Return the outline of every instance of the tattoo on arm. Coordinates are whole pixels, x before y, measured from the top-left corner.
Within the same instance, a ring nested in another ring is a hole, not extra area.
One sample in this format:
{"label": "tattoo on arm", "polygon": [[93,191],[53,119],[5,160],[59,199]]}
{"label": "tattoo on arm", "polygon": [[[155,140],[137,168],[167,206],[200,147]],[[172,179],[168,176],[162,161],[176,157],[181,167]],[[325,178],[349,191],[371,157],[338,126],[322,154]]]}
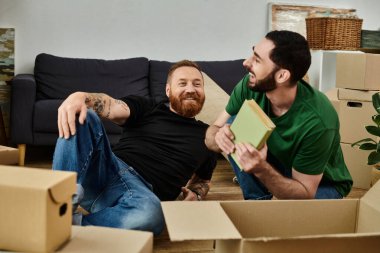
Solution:
{"label": "tattoo on arm", "polygon": [[105,117],[108,118],[109,118],[111,110],[111,105],[112,101],[110,97],[109,99],[109,102],[108,111]]}
{"label": "tattoo on arm", "polygon": [[[103,116],[104,111],[106,103],[106,98],[105,100],[104,94],[98,93],[91,93],[86,97],[85,102],[87,106],[92,108],[99,116]],[[110,112],[107,112],[109,113],[105,116],[108,117]],[[111,103],[110,102],[109,109],[111,105]],[[111,102],[111,101],[112,100],[108,101]]]}
{"label": "tattoo on arm", "polygon": [[125,109],[127,112],[129,109],[127,105],[124,101],[116,99],[115,102],[116,104],[120,104],[124,110]]}
{"label": "tattoo on arm", "polygon": [[188,189],[192,191],[201,196],[202,199],[206,196],[209,191],[210,187],[210,181],[199,178],[196,174],[194,174],[186,186]]}
{"label": "tattoo on arm", "polygon": [[210,188],[209,185],[209,183],[203,182],[204,183],[199,182],[199,183],[192,184],[188,186],[189,189],[197,194],[201,196],[202,200],[206,196]]}

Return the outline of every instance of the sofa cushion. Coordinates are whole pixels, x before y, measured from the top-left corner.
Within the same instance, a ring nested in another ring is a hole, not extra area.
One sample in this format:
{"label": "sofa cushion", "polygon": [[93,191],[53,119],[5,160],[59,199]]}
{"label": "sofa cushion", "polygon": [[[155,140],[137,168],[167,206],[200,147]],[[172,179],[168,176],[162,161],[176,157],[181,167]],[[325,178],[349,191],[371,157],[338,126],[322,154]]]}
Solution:
{"label": "sofa cushion", "polygon": [[[34,108],[33,123],[33,131],[43,133],[56,133],[58,137],[57,117],[58,113],[58,108],[64,100],[61,99],[50,99],[46,100],[42,100],[36,101]],[[108,134],[118,134],[118,135],[122,133],[122,128],[119,126],[108,120],[102,120],[107,133]]]}
{"label": "sofa cushion", "polygon": [[224,90],[229,96],[232,92],[232,91],[238,82],[247,74],[247,70],[243,66],[243,59],[238,60],[220,61],[197,61],[203,71]]}
{"label": "sofa cushion", "polygon": [[[203,72],[207,74],[213,80],[228,94],[230,95],[232,91],[235,86],[243,77],[247,73],[246,69],[242,66],[243,61],[241,58],[240,60],[220,61],[197,61]],[[173,62],[163,61],[151,60],[149,64],[150,64],[149,72],[150,88],[150,95],[157,100],[161,100],[166,98],[165,89],[166,82],[168,71]]]}
{"label": "sofa cushion", "polygon": [[149,90],[148,85],[149,63],[147,58],[136,58],[117,60],[83,59],[77,58],[69,58],[59,57],[47,54],[39,54],[36,58],[34,71],[37,84],[37,99],[64,99],[70,94],[76,91],[95,92],[105,93],[116,98],[120,98],[131,94],[145,96],[149,96]]}

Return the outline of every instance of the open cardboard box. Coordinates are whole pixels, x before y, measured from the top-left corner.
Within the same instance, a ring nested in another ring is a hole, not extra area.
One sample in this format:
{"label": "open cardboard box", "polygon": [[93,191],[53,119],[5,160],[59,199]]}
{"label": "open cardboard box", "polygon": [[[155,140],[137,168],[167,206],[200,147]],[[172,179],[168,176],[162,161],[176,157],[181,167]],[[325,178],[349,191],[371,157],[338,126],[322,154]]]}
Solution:
{"label": "open cardboard box", "polygon": [[60,248],[57,252],[62,253],[74,253],[78,252],[83,253],[102,253],[106,252],[119,253],[125,252],[134,253],[151,253],[153,250],[153,234],[149,232],[136,231],[112,228],[89,226],[84,227],[78,226],[72,226],[72,235],[71,240]]}
{"label": "open cardboard box", "polygon": [[380,181],[360,199],[326,200],[284,200],[262,201],[236,201],[216,202],[212,201],[196,202],[162,202],[163,210],[169,235],[172,241],[195,240],[216,240],[215,252],[219,253],[272,252],[290,252],[294,253],[333,252],[337,253],[360,252],[377,252],[380,248]]}
{"label": "open cardboard box", "polygon": [[70,238],[71,231],[72,209],[71,199],[76,189],[76,173],[71,172],[55,171],[43,169],[36,169],[13,166],[0,166],[0,250],[8,250],[26,252],[51,252],[55,250],[63,243]]}

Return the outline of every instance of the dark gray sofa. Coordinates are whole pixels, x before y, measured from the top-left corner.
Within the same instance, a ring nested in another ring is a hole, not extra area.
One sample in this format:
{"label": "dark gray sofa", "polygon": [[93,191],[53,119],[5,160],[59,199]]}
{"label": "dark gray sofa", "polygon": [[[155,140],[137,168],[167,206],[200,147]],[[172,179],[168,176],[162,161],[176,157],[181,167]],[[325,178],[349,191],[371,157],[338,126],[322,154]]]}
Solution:
{"label": "dark gray sofa", "polygon": [[[22,164],[25,154],[25,145],[42,146],[54,145],[58,136],[57,121],[57,109],[64,99],[70,94],[76,91],[97,92],[105,93],[117,98],[133,94],[153,98],[158,101],[166,98],[165,91],[166,80],[168,69],[174,63],[163,61],[149,60],[145,57],[116,60],[84,59],[59,57],[47,54],[39,54],[35,61],[34,74],[20,74],[15,76],[12,82],[11,91],[11,142],[20,147],[20,164]],[[204,72],[210,77],[225,91],[230,94],[233,88],[246,72],[242,65],[243,59],[227,61],[197,61]],[[121,128],[108,121],[104,121],[105,127],[112,145],[117,142],[121,133]]]}

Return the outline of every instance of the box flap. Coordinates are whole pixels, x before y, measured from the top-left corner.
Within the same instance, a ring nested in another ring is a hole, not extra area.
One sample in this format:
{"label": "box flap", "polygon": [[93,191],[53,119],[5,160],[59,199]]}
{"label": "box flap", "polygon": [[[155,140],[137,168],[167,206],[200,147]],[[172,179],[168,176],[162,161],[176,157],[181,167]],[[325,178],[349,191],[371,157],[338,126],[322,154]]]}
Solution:
{"label": "box flap", "polygon": [[27,188],[40,189],[47,190],[65,180],[68,178],[76,177],[76,173],[72,172],[58,171],[54,171],[46,169],[40,169],[23,167],[13,166],[6,166],[0,165],[0,185],[7,186]]}
{"label": "box flap", "polygon": [[57,203],[60,203],[70,198],[73,193],[75,193],[76,181],[76,173],[71,172],[59,171],[55,171],[44,169],[27,168],[23,167],[11,166],[0,166],[0,185],[5,186],[9,186],[18,188],[22,188],[39,189],[44,191],[48,191],[53,201]]}
{"label": "box flap", "polygon": [[359,214],[357,228],[357,233],[366,232],[380,232],[380,181],[378,181],[360,200],[359,210]]}
{"label": "box flap", "polygon": [[212,201],[193,202],[189,201],[173,201],[169,202],[161,202],[162,206],[167,228],[171,241],[196,240],[230,239],[240,239],[241,235],[230,220],[218,202]]}
{"label": "box flap", "polygon": [[76,174],[72,172],[71,176],[66,178],[66,179],[59,182],[49,188],[49,196],[50,194],[52,200],[56,203],[61,203],[67,201],[69,198],[70,200],[72,196],[76,191]]}
{"label": "box flap", "polygon": [[357,208],[359,201],[355,199],[347,199],[343,200],[298,200],[246,201],[224,201],[220,204],[243,238],[266,237],[283,237],[337,233],[352,233],[355,231],[357,214]]}
{"label": "box flap", "polygon": [[153,234],[149,232],[135,231],[120,229],[101,227],[87,226],[83,227],[77,226],[72,226],[72,236],[71,240],[56,252],[69,253],[79,252],[84,253],[110,252],[117,253],[125,252],[138,253],[151,253],[153,249]]}
{"label": "box flap", "polygon": [[359,101],[368,102],[372,102],[372,95],[380,91],[373,91],[361,90],[349,89],[339,88],[338,91],[338,99],[341,100]]}
{"label": "box flap", "polygon": [[[301,253],[308,252],[319,253],[332,252],[336,253],[359,252],[377,252],[380,246],[380,234],[366,233],[368,234],[359,234],[352,233],[348,234],[321,235],[317,236],[304,236],[289,238],[284,237],[270,238],[266,238],[244,239],[241,252],[284,252]],[[219,246],[217,241],[216,249]]]}

